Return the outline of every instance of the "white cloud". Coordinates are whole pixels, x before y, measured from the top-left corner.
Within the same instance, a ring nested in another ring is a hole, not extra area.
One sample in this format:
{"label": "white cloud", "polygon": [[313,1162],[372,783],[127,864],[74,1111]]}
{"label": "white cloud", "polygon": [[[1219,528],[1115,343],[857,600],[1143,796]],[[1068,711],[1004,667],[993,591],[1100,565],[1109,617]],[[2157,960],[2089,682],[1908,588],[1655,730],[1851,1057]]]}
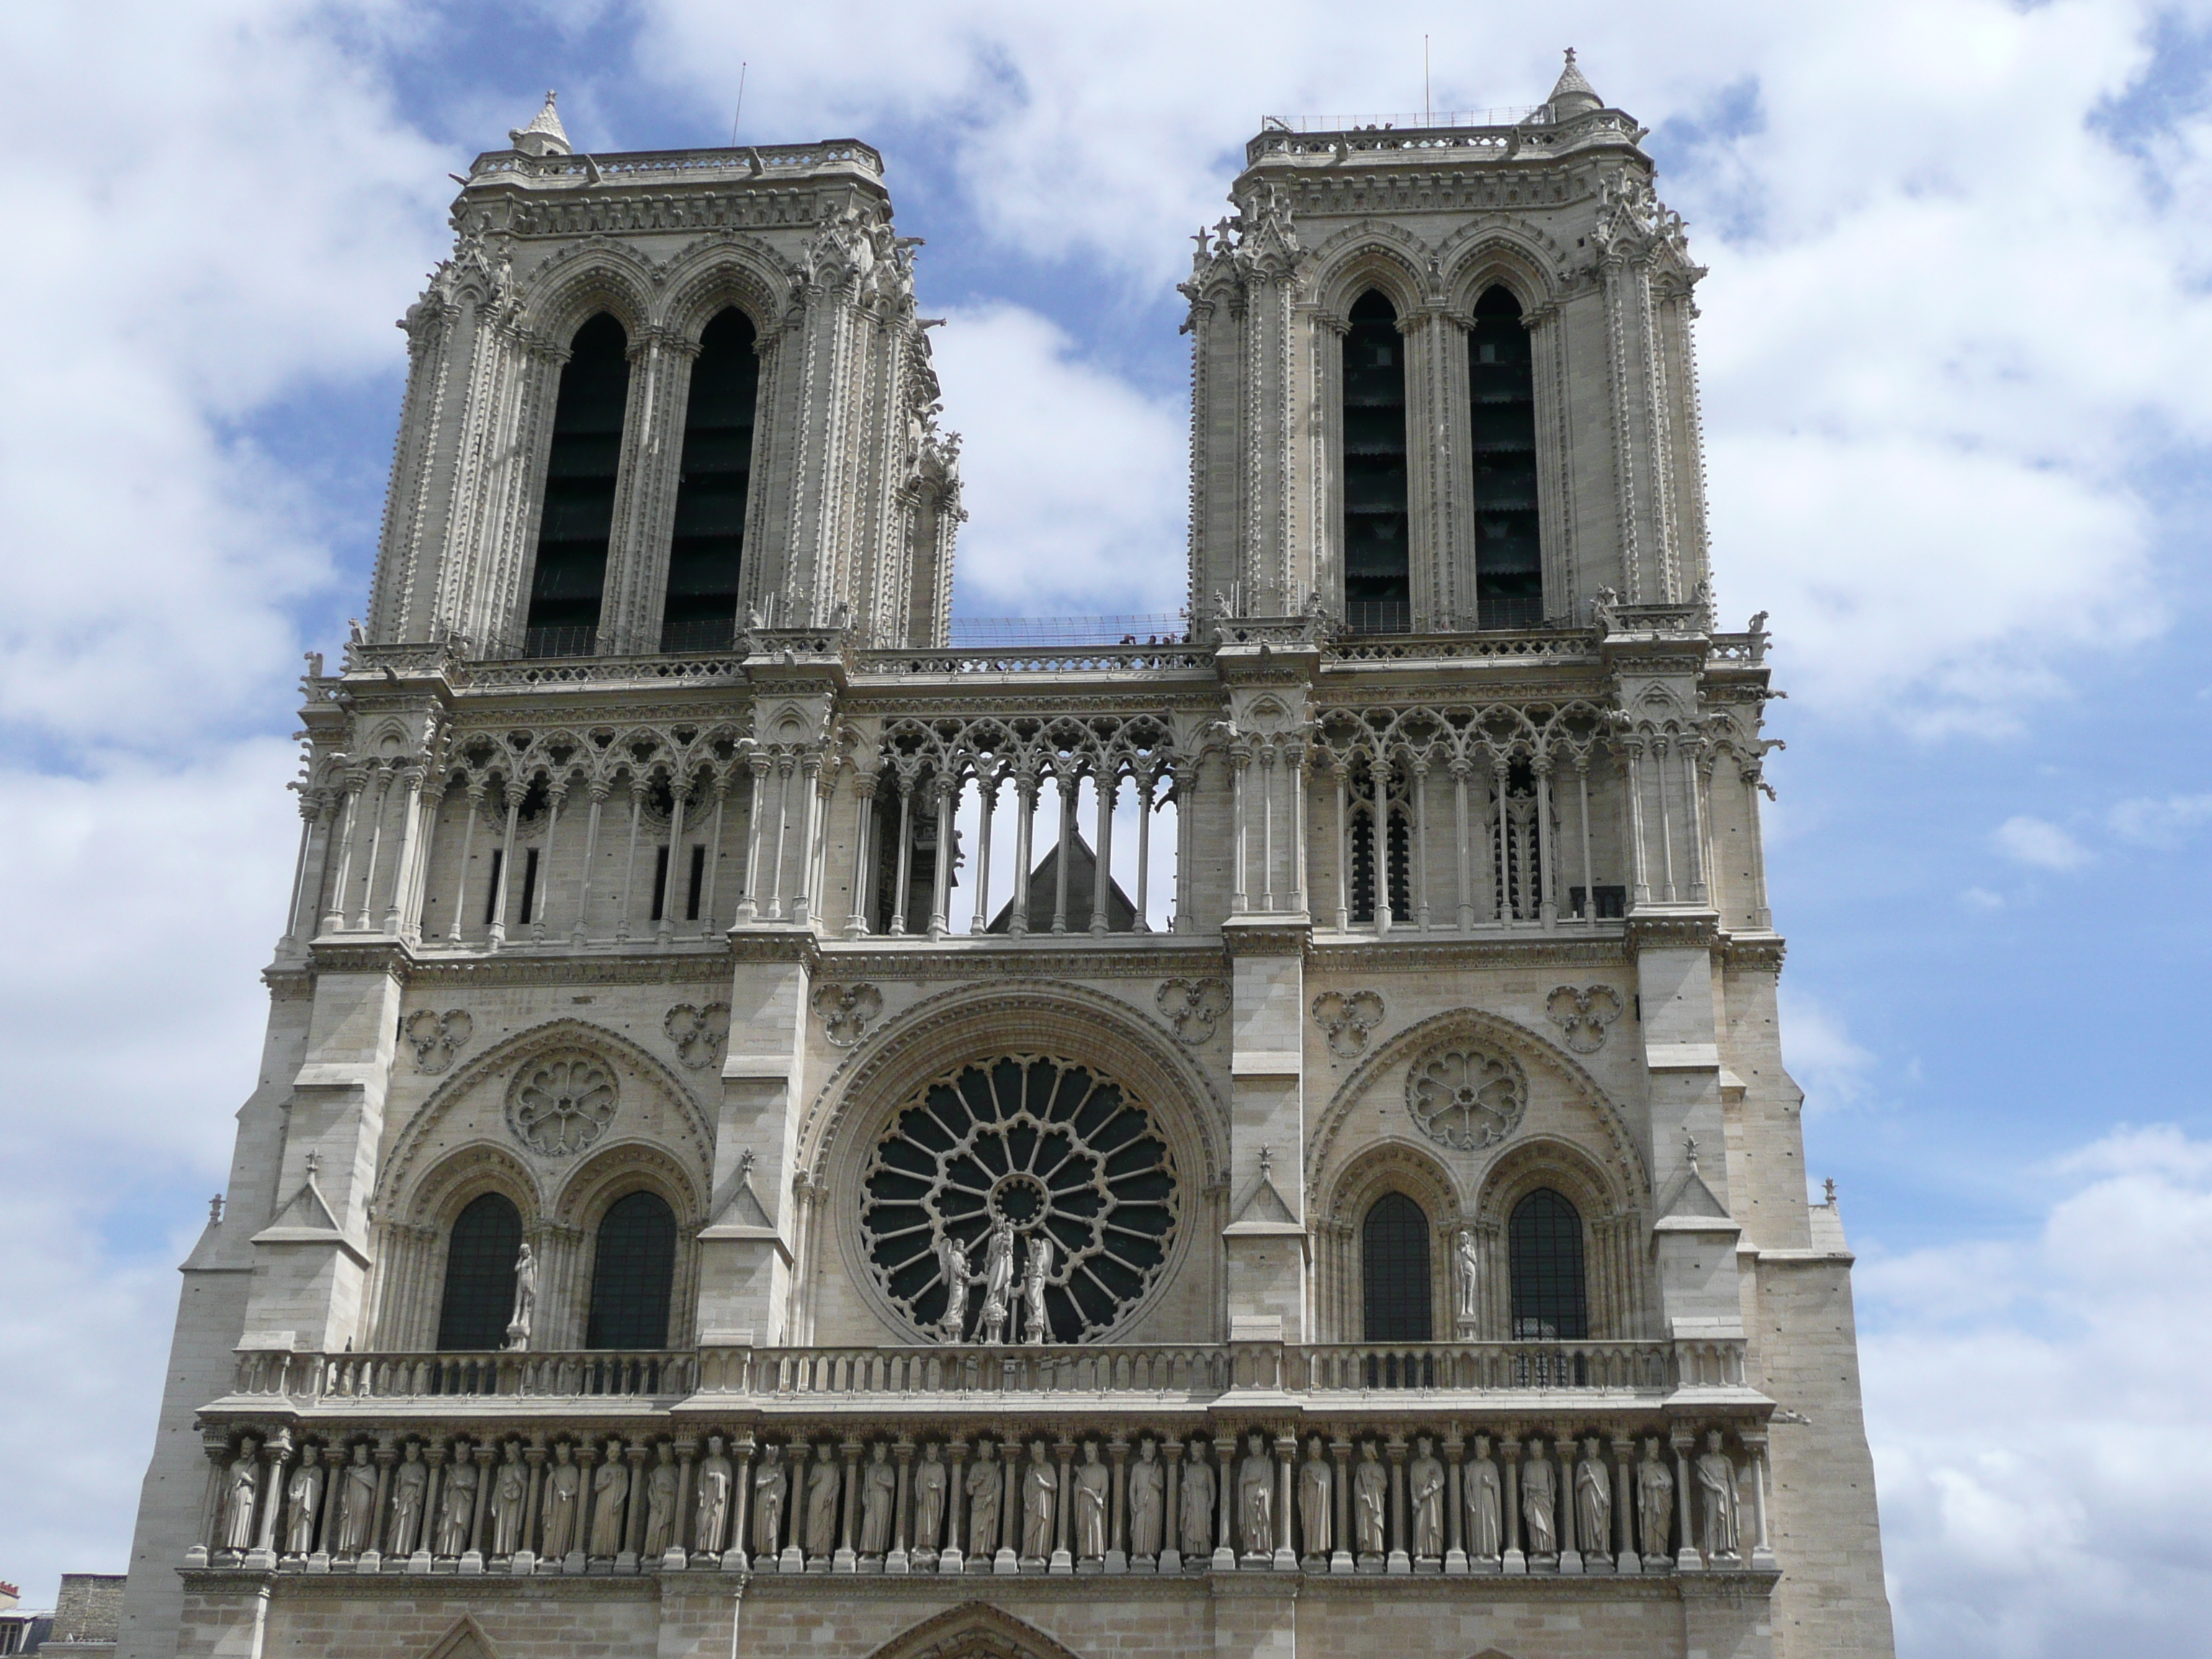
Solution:
{"label": "white cloud", "polygon": [[2165,798],[2132,798],[2116,804],[2107,816],[2112,831],[2126,841],[2162,848],[2177,848],[2209,822],[2212,823],[2212,793],[2171,795]]}
{"label": "white cloud", "polygon": [[1848,1103],[1860,1097],[1877,1057],[1850,1037],[1843,1018],[1785,977],[1778,991],[1784,1060],[1792,1076],[1806,1091],[1808,1109],[1816,1112],[1832,1103]]}
{"label": "white cloud", "polygon": [[1962,1659],[2055,1659],[2089,1652],[2185,1653],[2202,1650],[2201,1606],[2212,1590],[2212,1549],[2196,1518],[2212,1481],[2212,1443],[2199,1431],[2203,1381],[2212,1359],[2212,1144],[2158,1127],[2114,1133],[2047,1172],[2059,1189],[2036,1235],[2016,1242],[1975,1242],[1862,1262],[1857,1273],[1865,1385],[1901,1655]]}
{"label": "white cloud", "polygon": [[2074,869],[2091,860],[2092,854],[2067,830],[2051,823],[2023,814],[2009,818],[1995,831],[1992,838],[2000,851],[2019,863],[2037,868],[2060,871]]}
{"label": "white cloud", "polygon": [[2006,901],[2001,895],[1979,886],[1969,886],[1959,895],[1962,902],[1972,908],[1986,912],[1993,912],[2005,908]]}
{"label": "white cloud", "polygon": [[970,614],[1002,616],[1173,612],[1183,603],[1185,422],[1182,402],[1146,398],[1125,381],[1080,359],[1071,337],[1051,321],[1016,306],[957,312],[933,340],[951,422],[963,432],[963,498],[972,518],[963,528],[957,556],[963,610]]}

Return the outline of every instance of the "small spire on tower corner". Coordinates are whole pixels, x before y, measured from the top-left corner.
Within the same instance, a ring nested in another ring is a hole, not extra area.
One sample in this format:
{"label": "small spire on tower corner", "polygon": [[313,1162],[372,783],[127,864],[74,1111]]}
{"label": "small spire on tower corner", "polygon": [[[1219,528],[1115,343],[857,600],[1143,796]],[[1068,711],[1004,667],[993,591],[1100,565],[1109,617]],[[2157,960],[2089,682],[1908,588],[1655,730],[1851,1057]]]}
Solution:
{"label": "small spire on tower corner", "polygon": [[1565,50],[1565,66],[1547,102],[1554,122],[1566,121],[1605,107],[1602,100],[1579,70],[1574,47]]}
{"label": "small spire on tower corner", "polygon": [[549,88],[543,108],[525,129],[509,131],[508,137],[513,147],[532,155],[571,155],[572,147],[556,111],[556,92]]}

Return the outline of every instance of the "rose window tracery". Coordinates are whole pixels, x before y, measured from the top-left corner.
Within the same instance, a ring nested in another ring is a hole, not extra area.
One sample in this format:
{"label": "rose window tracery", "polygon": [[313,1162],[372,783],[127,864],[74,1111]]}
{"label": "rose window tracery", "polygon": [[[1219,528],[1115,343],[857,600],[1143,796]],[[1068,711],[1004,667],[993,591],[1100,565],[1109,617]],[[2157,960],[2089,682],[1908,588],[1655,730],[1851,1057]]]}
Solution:
{"label": "rose window tracery", "polygon": [[507,1104],[507,1121],[518,1139],[534,1151],[551,1158],[579,1153],[596,1142],[614,1117],[618,1103],[618,1087],[613,1071],[599,1057],[577,1050],[547,1054],[522,1065],[510,1085]]}
{"label": "rose window tracery", "polygon": [[1407,1105],[1413,1120],[1427,1135],[1446,1146],[1463,1150],[1478,1150],[1498,1144],[1518,1125],[1526,1105],[1526,1080],[1518,1064],[1510,1058],[1462,1042],[1436,1048],[1417,1060],[1408,1072]]}
{"label": "rose window tracery", "polygon": [[924,1334],[944,1341],[1075,1343],[1107,1331],[1144,1297],[1164,1265],[1177,1219],[1178,1188],[1171,1154],[1146,1106],[1094,1069],[1050,1056],[1011,1056],[975,1063],[927,1085],[900,1111],[876,1148],[865,1173],[861,1224],[870,1261],[881,1287]]}

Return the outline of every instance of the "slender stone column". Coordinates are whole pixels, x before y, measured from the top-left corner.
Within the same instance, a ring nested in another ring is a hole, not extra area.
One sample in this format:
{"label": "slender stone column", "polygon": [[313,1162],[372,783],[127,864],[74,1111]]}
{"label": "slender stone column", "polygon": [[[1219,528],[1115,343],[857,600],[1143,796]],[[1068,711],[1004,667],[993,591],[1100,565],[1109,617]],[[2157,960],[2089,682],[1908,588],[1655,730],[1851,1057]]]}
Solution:
{"label": "slender stone column", "polygon": [[1509,1575],[1526,1575],[1528,1569],[1527,1558],[1521,1547],[1519,1486],[1519,1440],[1510,1434],[1500,1438],[1499,1448],[1504,1479],[1503,1504],[1504,1535],[1503,1573]]}
{"label": "slender stone column", "polygon": [[1589,802],[1589,756],[1585,752],[1578,752],[1573,757],[1576,769],[1582,875],[1584,896],[1583,915],[1586,921],[1595,921],[1598,909],[1593,872]]}
{"label": "slender stone column", "polygon": [[1093,776],[1097,845],[1089,932],[1095,937],[1103,937],[1109,930],[1110,921],[1109,896],[1112,890],[1112,848],[1113,811],[1120,781],[1110,760]]}
{"label": "slender stone column", "polygon": [[809,750],[799,761],[802,803],[799,866],[789,918],[800,927],[809,924],[812,914],[818,860],[817,854],[817,829],[824,818],[824,800],[836,784],[834,769],[825,786],[823,775],[823,756],[819,750]]}
{"label": "slender stone column", "polygon": [[1706,1564],[1693,1539],[1691,1478],[1688,1454],[1695,1444],[1695,1434],[1687,1426],[1677,1424],[1671,1433],[1670,1443],[1676,1462],[1676,1482],[1678,1543],[1676,1560],[1677,1571],[1702,1571]]}
{"label": "slender stone column", "polygon": [[1231,750],[1232,825],[1232,854],[1234,867],[1231,907],[1232,914],[1243,915],[1248,908],[1249,875],[1247,812],[1247,778],[1250,760],[1250,750],[1241,743]]}
{"label": "slender stone column", "polygon": [[315,1553],[326,1562],[332,1552],[331,1546],[337,1531],[337,1522],[343,1480],[343,1470],[349,1454],[345,1446],[334,1441],[323,1447],[322,1455],[325,1468],[322,1520],[318,1534],[319,1549]]}
{"label": "slender stone column", "polygon": [[1306,760],[1302,738],[1290,760],[1289,773],[1291,796],[1289,817],[1289,828],[1292,853],[1291,910],[1302,915],[1309,909],[1308,896],[1306,799],[1304,784]]}
{"label": "slender stone column", "polygon": [[1071,1547],[1073,1482],[1072,1469],[1075,1447],[1071,1440],[1062,1439],[1054,1447],[1058,1463],[1059,1485],[1054,1507],[1054,1548],[1049,1561],[1048,1572],[1056,1576],[1073,1574],[1073,1561]]}
{"label": "slender stone column", "polygon": [[548,818],[542,867],[535,893],[526,893],[525,902],[532,909],[529,924],[532,944],[542,943],[547,935],[550,906],[556,875],[556,859],[560,815],[567,791],[567,781],[565,777],[548,779]]}
{"label": "slender stone column", "polygon": [[1038,780],[1026,765],[1016,775],[1017,813],[1014,881],[1009,928],[1011,937],[1024,936],[1029,928],[1029,907],[1034,823]]}
{"label": "slender stone column", "polygon": [[1537,881],[1539,916],[1546,928],[1555,927],[1558,914],[1556,897],[1558,889],[1556,838],[1553,832],[1551,781],[1553,762],[1548,752],[1538,755],[1534,764],[1537,792]]}
{"label": "slender stone column", "polygon": [[902,771],[894,775],[898,799],[898,821],[896,832],[892,912],[888,933],[894,936],[902,936],[908,932],[906,921],[909,908],[913,857],[912,810],[915,780]]}
{"label": "slender stone column", "polygon": [[1021,1466],[1027,1455],[1027,1443],[1009,1438],[1001,1442],[1001,1503],[999,1518],[1000,1544],[994,1560],[994,1573],[1018,1573],[1021,1529],[1020,1492]]}
{"label": "slender stone column", "polygon": [[247,1553],[244,1565],[253,1571],[269,1571],[275,1566],[274,1544],[277,1523],[283,1510],[287,1469],[291,1461],[293,1449],[287,1432],[280,1431],[271,1437],[263,1449],[264,1474],[259,1498],[259,1512],[253,1548]]}
{"label": "slender stone column", "polygon": [[1228,1433],[1216,1435],[1213,1449],[1219,1466],[1217,1496],[1217,1545],[1212,1566],[1221,1570],[1234,1570],[1237,1565],[1237,1542],[1235,1532],[1235,1435]]}
{"label": "slender stone column", "polygon": [[[1553,1443],[1559,1465],[1556,1528],[1559,1547],[1559,1571],[1564,1574],[1579,1574],[1584,1570],[1583,1554],[1577,1535],[1575,1497],[1578,1438],[1571,1425],[1561,1425],[1555,1431]],[[1602,1550],[1602,1540],[1598,1540],[1598,1549]]]}
{"label": "slender stone column", "polygon": [[769,874],[766,917],[779,921],[785,917],[784,896],[787,839],[791,810],[792,781],[796,769],[793,757],[787,753],[775,757],[778,784],[774,852]]}
{"label": "slender stone column", "polygon": [[937,851],[933,877],[929,933],[933,939],[941,939],[950,929],[949,912],[954,830],[955,807],[958,787],[957,781],[941,776],[933,781],[937,806]]}
{"label": "slender stone column", "polygon": [[525,787],[509,778],[503,787],[506,816],[500,866],[493,896],[492,915],[488,937],[490,949],[499,949],[506,939],[507,896],[512,880],[519,813]]}
{"label": "slender stone column", "polygon": [[1109,1510],[1104,1566],[1107,1572],[1124,1572],[1127,1569],[1128,1545],[1126,1503],[1127,1442],[1118,1435],[1109,1443],[1107,1449],[1110,1468]]}
{"label": "slender stone column", "polygon": [[361,781],[358,776],[348,776],[343,784],[340,822],[336,833],[337,854],[335,872],[331,881],[319,932],[341,932],[344,927],[348,883],[349,879]]}
{"label": "slender stone column", "polygon": [[963,1502],[965,1495],[964,1480],[965,1442],[955,1437],[946,1442],[945,1455],[951,1467],[946,1486],[945,1531],[944,1547],[939,1551],[938,1571],[940,1574],[956,1574],[963,1571]]}
{"label": "slender stone column", "polygon": [[1468,815],[1468,781],[1471,764],[1462,757],[1455,757],[1450,764],[1454,781],[1455,828],[1456,851],[1458,927],[1463,932],[1472,928],[1474,919],[1473,890],[1471,882],[1471,848]]}
{"label": "slender stone column", "polygon": [[1072,772],[1057,776],[1060,806],[1057,856],[1055,861],[1054,908],[1050,931],[1056,934],[1065,934],[1068,930],[1068,908],[1069,882],[1079,780]]}
{"label": "slender stone column", "polygon": [[1674,757],[1673,745],[1664,738],[1658,740],[1653,771],[1657,788],[1660,837],[1662,856],[1663,892],[1665,900],[1671,903],[1678,899],[1668,786],[1669,763]]}
{"label": "slender stone column", "polygon": [[1297,1571],[1299,1564],[1293,1546],[1291,1510],[1294,1499],[1294,1455],[1297,1443],[1294,1433],[1278,1434],[1275,1442],[1278,1470],[1275,1524],[1276,1539],[1273,1567],[1278,1571]]}
{"label": "slender stone column", "polygon": [[1256,756],[1260,768],[1261,842],[1261,899],[1259,909],[1268,914],[1276,909],[1274,838],[1273,834],[1276,747],[1271,743],[1260,745]]}
{"label": "slender stone column", "polygon": [[[524,1449],[523,1457],[529,1472],[526,1498],[520,1547],[520,1553],[534,1559],[542,1542],[542,1522],[541,1508],[549,1449],[542,1434],[536,1435]],[[516,1571],[521,1571],[521,1563],[516,1563]]]}
{"label": "slender stone column", "polygon": [[483,1556],[483,1541],[491,1489],[494,1484],[493,1471],[495,1448],[487,1442],[471,1447],[457,1448],[457,1456],[466,1455],[476,1463],[478,1472],[466,1549],[458,1570],[464,1574],[482,1573]]}
{"label": "slender stone column", "polygon": [[404,795],[400,845],[397,855],[389,901],[381,917],[381,931],[388,936],[398,937],[402,933],[411,899],[421,842],[420,825],[423,774],[420,767],[410,769],[404,775]]}
{"label": "slender stone column", "polygon": [[1407,1444],[1402,1437],[1394,1435],[1386,1444],[1390,1463],[1390,1504],[1389,1548],[1385,1571],[1390,1575],[1408,1574],[1412,1571],[1404,1480]]}
{"label": "slender stone column", "polygon": [[748,799],[747,847],[744,876],[744,896],[738,908],[736,921],[744,924],[760,919],[763,913],[762,904],[763,838],[766,813],[766,780],[774,763],[771,756],[757,750],[745,758],[750,781]]}
{"label": "slender stone column", "polygon": [[987,775],[979,769],[976,777],[979,797],[979,824],[975,901],[969,932],[973,935],[981,937],[987,932],[990,918],[988,907],[993,823],[999,779],[995,771]]}
{"label": "slender stone column", "polygon": [[714,810],[711,832],[705,859],[700,920],[702,924],[699,937],[705,939],[713,938],[716,926],[716,883],[723,842],[726,804],[729,781],[727,775],[718,772],[714,780]]}
{"label": "slender stone column", "polygon": [[1372,763],[1373,832],[1371,837],[1371,859],[1374,889],[1374,915],[1378,935],[1388,935],[1392,921],[1389,879],[1389,841],[1388,783],[1391,761],[1378,746]]}
{"label": "slender stone column", "polygon": [[370,843],[357,911],[353,925],[356,931],[368,931],[371,925],[371,912],[385,825],[393,775],[389,769],[378,769],[375,803],[371,821]]}
{"label": "slender stone column", "polygon": [[595,778],[587,781],[588,812],[585,850],[576,913],[570,936],[572,945],[581,945],[586,941],[589,915],[603,806],[611,791],[605,781]]}
{"label": "slender stone column", "polygon": [[629,775],[628,792],[628,824],[623,871],[618,903],[618,914],[615,938],[617,943],[629,941],[634,909],[635,854],[646,785],[634,772]]}
{"label": "slender stone column", "polygon": [[842,1527],[839,1534],[839,1543],[833,1558],[833,1571],[841,1574],[857,1571],[857,1554],[854,1545],[859,1462],[864,1447],[857,1438],[848,1438],[841,1444],[843,1461]]}
{"label": "slender stone column", "polygon": [[1624,745],[1627,761],[1628,785],[1626,792],[1629,818],[1629,839],[1632,854],[1629,875],[1632,905],[1649,903],[1651,891],[1644,805],[1643,760],[1644,745],[1641,739],[1632,739]]}
{"label": "slender stone column", "polygon": [[1352,1539],[1350,1528],[1350,1487],[1349,1461],[1352,1447],[1349,1442],[1340,1437],[1332,1442],[1330,1449],[1334,1465],[1334,1547],[1329,1558],[1329,1571],[1332,1575],[1350,1574],[1355,1571],[1355,1560],[1352,1551]]}
{"label": "slender stone column", "polygon": [[[388,1433],[380,1436],[374,1456],[378,1473],[366,1549],[368,1554],[380,1561],[386,1522],[386,1508],[393,1469],[398,1459],[398,1449],[394,1437]],[[362,1570],[374,1570],[367,1562]]]}
{"label": "slender stone column", "polygon": [[302,791],[299,801],[301,828],[290,896],[288,905],[286,929],[280,947],[289,950],[298,945],[301,927],[301,911],[311,846],[323,811],[319,792]]}
{"label": "slender stone column", "polygon": [[1635,1496],[1632,1474],[1632,1437],[1617,1431],[1611,1440],[1616,1462],[1614,1487],[1614,1558],[1618,1570],[1625,1573],[1638,1571],[1640,1565],[1636,1553],[1634,1501]]}
{"label": "slender stone column", "polygon": [[723,1571],[743,1571],[750,1560],[753,1462],[757,1445],[749,1434],[739,1439],[733,1449],[736,1455],[737,1472],[727,1543],[720,1557]]}
{"label": "slender stone column", "polygon": [[1164,1439],[1160,1452],[1166,1466],[1165,1484],[1165,1505],[1163,1517],[1162,1547],[1157,1568],[1161,1574],[1180,1570],[1182,1564],[1180,1547],[1180,1466],[1184,1447],[1180,1441],[1170,1437]]}
{"label": "slender stone column", "polygon": [[684,847],[684,819],[690,790],[688,780],[678,780],[672,789],[671,817],[665,842],[659,916],[656,930],[656,941],[663,945],[672,942],[674,936],[678,893],[682,876],[679,867],[679,855]]}
{"label": "slender stone column", "polygon": [[878,780],[878,774],[863,772],[855,776],[855,817],[849,911],[844,932],[848,937],[864,937],[871,932],[866,907],[868,890],[868,857],[872,843],[874,818],[872,803]]}
{"label": "slender stone column", "polygon": [[1443,1441],[1447,1466],[1447,1546],[1443,1570],[1450,1575],[1465,1574],[1469,1569],[1463,1538],[1463,1472],[1464,1443],[1455,1424]]}
{"label": "slender stone column", "polygon": [[1767,1510],[1768,1467],[1768,1439],[1763,1432],[1738,1435],[1752,1462],[1754,1540],[1750,1554],[1750,1565],[1755,1570],[1771,1570],[1778,1565],[1770,1540]]}
{"label": "slender stone column", "polygon": [[1429,884],[1428,794],[1429,763],[1425,757],[1416,756],[1409,763],[1414,808],[1415,877],[1412,898],[1416,906],[1416,922],[1420,932],[1430,930],[1431,914]]}
{"label": "slender stone column", "polygon": [[1340,933],[1349,927],[1348,872],[1352,845],[1349,827],[1348,777],[1346,766],[1340,759],[1332,762],[1331,769],[1334,784],[1337,854],[1334,860],[1336,875],[1335,926]]}
{"label": "slender stone column", "polygon": [[910,1561],[908,1545],[908,1497],[915,1446],[910,1437],[902,1433],[896,1440],[893,1449],[896,1468],[893,1517],[894,1529],[893,1543],[884,1565],[886,1573],[899,1574],[908,1572]]}
{"label": "slender stone column", "polygon": [[1138,809],[1138,876],[1133,932],[1151,932],[1148,917],[1149,868],[1153,777],[1149,769],[1139,771],[1133,776]]}

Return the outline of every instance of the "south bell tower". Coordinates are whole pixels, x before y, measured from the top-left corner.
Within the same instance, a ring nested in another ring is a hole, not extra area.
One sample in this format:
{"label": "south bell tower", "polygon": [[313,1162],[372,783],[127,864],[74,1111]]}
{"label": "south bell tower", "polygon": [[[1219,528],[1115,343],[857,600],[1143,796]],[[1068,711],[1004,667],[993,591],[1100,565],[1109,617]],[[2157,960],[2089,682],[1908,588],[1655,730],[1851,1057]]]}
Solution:
{"label": "south bell tower", "polygon": [[858,143],[580,156],[547,109],[472,166],[454,210],[457,247],[406,319],[410,369],[373,605],[338,672],[307,677],[301,836],[258,1085],[242,1108],[228,1195],[191,1255],[133,1558],[122,1646],[136,1659],[313,1646],[338,1659],[416,1659],[583,1639],[637,1656],[849,1654],[1292,1653],[1885,1655],[1891,1646],[1840,1218],[1808,1198],[1759,846],[1766,635],[1716,624],[1707,579],[1686,244],[1628,118],[1570,65],[1547,102],[1510,118],[1262,130],[1184,285],[1193,355],[1189,622],[1147,639],[955,648],[947,635],[958,472],[876,152]]}

